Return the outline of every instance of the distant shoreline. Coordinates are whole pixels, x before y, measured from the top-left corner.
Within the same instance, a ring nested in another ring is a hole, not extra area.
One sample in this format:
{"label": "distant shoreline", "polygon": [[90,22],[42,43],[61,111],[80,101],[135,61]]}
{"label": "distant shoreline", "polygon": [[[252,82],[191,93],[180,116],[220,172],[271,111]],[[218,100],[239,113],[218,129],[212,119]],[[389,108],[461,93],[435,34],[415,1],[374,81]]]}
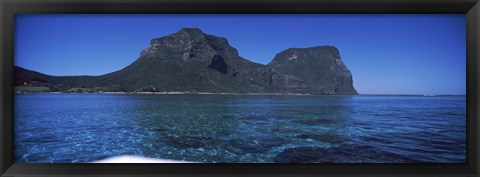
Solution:
{"label": "distant shoreline", "polygon": [[353,96],[351,95],[319,95],[305,94],[283,93],[224,93],[202,92],[192,92],[174,91],[171,91],[167,92],[15,92],[15,94],[36,94],[40,93],[49,94],[96,94],[117,95],[251,95],[268,96],[272,96],[276,95],[281,96]]}
{"label": "distant shoreline", "polygon": [[258,96],[420,96],[431,97],[452,96],[465,96],[467,95],[445,94],[369,94],[347,95],[320,95],[306,94],[284,93],[224,93],[202,92],[193,92],[173,91],[168,92],[85,92],[87,93],[79,92],[15,92],[15,94],[94,94],[117,95],[235,95]]}

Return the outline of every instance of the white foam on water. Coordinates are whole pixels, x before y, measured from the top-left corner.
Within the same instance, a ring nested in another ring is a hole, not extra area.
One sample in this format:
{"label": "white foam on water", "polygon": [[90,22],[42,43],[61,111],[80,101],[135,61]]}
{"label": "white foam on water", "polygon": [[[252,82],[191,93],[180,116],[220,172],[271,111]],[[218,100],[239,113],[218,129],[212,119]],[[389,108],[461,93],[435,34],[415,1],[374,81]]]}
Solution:
{"label": "white foam on water", "polygon": [[194,162],[183,161],[171,160],[161,159],[151,158],[136,156],[127,155],[124,155],[120,156],[112,157],[96,161],[92,162],[93,163],[192,163]]}

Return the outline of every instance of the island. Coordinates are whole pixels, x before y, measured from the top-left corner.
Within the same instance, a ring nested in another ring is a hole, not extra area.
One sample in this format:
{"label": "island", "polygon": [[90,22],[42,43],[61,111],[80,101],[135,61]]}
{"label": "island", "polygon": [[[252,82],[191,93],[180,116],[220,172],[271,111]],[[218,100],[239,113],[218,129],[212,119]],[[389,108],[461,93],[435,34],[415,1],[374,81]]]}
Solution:
{"label": "island", "polygon": [[15,66],[14,70],[15,80],[15,92],[20,93],[28,92],[91,93],[132,93],[155,94],[181,94],[185,93],[200,94],[233,94],[288,95],[354,95],[358,94],[353,85],[352,74],[343,62],[338,49],[333,46],[319,46],[307,48],[289,48],[279,53],[266,65],[256,63],[241,57],[236,49],[230,45],[226,38],[206,34],[197,28],[184,28],[173,34],[151,40],[150,45],[140,52],[140,57],[131,64],[120,70],[100,76],[53,76]]}

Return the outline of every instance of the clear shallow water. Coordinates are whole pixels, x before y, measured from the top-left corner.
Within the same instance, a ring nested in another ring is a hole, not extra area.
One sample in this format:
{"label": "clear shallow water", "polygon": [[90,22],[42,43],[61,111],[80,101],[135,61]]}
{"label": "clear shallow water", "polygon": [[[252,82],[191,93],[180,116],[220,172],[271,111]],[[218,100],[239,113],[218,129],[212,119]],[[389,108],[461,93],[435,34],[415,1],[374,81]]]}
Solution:
{"label": "clear shallow water", "polygon": [[413,163],[417,162],[450,163],[466,163],[466,98],[463,96],[453,97],[393,96],[244,96],[222,95],[117,95],[95,94],[16,94],[15,99],[15,162],[20,163],[83,163],[121,155],[134,155],[166,159],[200,162],[233,163],[311,162],[350,163]]}

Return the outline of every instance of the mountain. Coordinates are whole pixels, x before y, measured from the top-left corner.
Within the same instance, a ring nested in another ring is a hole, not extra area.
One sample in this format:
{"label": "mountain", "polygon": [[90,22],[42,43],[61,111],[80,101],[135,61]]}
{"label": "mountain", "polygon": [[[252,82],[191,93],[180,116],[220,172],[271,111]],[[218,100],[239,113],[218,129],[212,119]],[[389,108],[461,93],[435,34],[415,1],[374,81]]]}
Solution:
{"label": "mountain", "polygon": [[277,54],[274,58],[268,65],[270,67],[281,73],[295,76],[303,80],[312,88],[311,92],[314,94],[329,94],[352,95],[358,94],[353,85],[352,74],[342,61],[338,49],[332,46],[318,46],[320,47],[302,48],[291,48]]}
{"label": "mountain", "polygon": [[[277,55],[269,65],[264,65],[252,62],[239,56],[238,51],[230,45],[225,38],[206,34],[196,28],[184,28],[176,33],[160,38],[152,39],[148,47],[142,50],[138,59],[123,69],[107,74],[99,76],[51,76],[15,66],[15,84],[20,87],[38,86],[47,87],[52,91],[102,91],[147,92],[161,92],[176,91],[193,93],[200,92],[229,93],[301,94],[357,94],[351,83],[351,75],[339,57],[335,59],[341,62],[323,62],[326,54],[321,51],[298,59],[306,61],[301,64],[288,62],[287,53],[283,52]],[[320,72],[302,73],[290,72],[295,66],[299,70],[315,69],[307,64],[317,59],[321,61],[316,69],[335,68],[334,70],[327,70]],[[312,74],[328,74],[325,76],[312,76]]]}

